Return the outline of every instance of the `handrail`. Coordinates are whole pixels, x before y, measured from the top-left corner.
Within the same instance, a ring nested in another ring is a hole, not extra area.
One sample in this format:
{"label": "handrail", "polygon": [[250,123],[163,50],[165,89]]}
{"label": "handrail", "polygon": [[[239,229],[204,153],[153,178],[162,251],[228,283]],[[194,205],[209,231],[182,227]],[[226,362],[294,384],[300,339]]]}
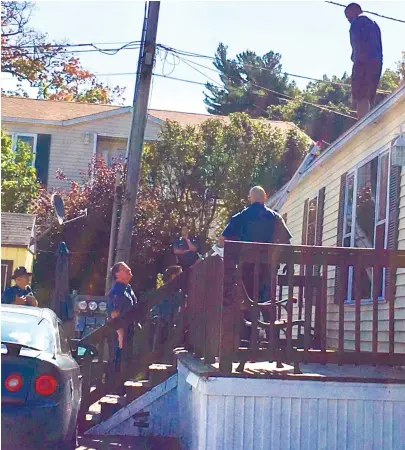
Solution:
{"label": "handrail", "polygon": [[[245,362],[250,359],[283,362],[326,362],[352,363],[355,358],[359,364],[378,364],[405,365],[405,354],[396,351],[395,334],[396,311],[395,306],[395,285],[396,269],[405,268],[405,251],[379,250],[367,248],[351,248],[252,243],[226,241],[224,251],[224,270],[221,324],[221,345],[219,357],[220,369],[225,372],[232,372],[232,362]],[[361,297],[368,296],[372,308],[369,319],[372,325],[371,340],[361,329],[361,310],[365,308]],[[379,309],[388,309],[389,332],[387,341],[379,341]],[[347,312],[347,298],[350,290],[353,300],[351,308],[355,308],[354,339],[345,327]],[[246,274],[253,283],[247,299],[242,296],[240,287]],[[268,285],[267,298],[259,298],[259,286]],[[333,320],[327,314],[336,316],[337,330],[334,335],[329,331]],[[279,264],[287,264],[288,275],[278,275]],[[264,267],[267,278],[260,281],[260,269]],[[248,325],[248,341],[241,334]],[[260,329],[266,330],[266,339],[260,338]],[[286,301],[284,311],[280,310],[282,298]],[[267,319],[259,318],[266,311]],[[249,317],[241,320],[247,310]],[[372,273],[372,280],[367,276],[367,272]],[[379,297],[384,292],[384,303]],[[281,340],[280,330],[286,336]],[[250,272],[246,272],[249,265]]]}

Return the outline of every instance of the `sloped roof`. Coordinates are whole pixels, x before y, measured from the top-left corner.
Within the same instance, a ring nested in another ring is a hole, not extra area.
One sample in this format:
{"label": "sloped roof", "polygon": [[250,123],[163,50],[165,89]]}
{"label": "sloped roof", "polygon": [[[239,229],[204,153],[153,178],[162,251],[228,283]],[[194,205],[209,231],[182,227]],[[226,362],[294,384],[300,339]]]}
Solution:
{"label": "sloped roof", "polygon": [[20,247],[29,247],[31,244],[32,231],[35,223],[36,216],[28,214],[1,212],[1,245]]}
{"label": "sloped roof", "polygon": [[[119,113],[120,108],[123,113],[129,112],[129,107],[61,101],[41,100],[19,97],[14,97],[2,96],[1,100],[1,116],[4,118],[13,118],[21,120],[65,121],[110,112]],[[213,118],[229,121],[229,117],[225,116],[191,113],[165,110],[149,109],[148,111],[149,115],[163,121],[169,120],[178,122],[182,125],[187,125],[194,126],[199,125],[208,119]],[[282,131],[286,131],[296,128],[295,124],[288,122],[260,119],[278,128]]]}
{"label": "sloped roof", "polygon": [[40,100],[17,97],[10,97],[2,96],[1,107],[1,113],[2,117],[9,117],[25,119],[47,120],[58,121],[68,120],[85,116],[114,110],[121,108],[116,106],[82,103],[58,101]]}

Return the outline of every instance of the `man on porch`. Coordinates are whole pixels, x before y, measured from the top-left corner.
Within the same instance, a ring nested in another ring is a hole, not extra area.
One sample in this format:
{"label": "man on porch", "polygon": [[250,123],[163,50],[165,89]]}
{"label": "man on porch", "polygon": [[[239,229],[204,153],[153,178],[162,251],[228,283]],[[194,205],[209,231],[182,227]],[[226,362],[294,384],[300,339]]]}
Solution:
{"label": "man on porch", "polygon": [[[260,186],[255,186],[250,190],[249,195],[250,206],[233,216],[225,228],[220,239],[220,243],[226,240],[234,240],[247,242],[290,244],[291,235],[282,217],[276,212],[266,207],[265,202],[267,197],[264,189]],[[259,303],[265,302],[269,300],[270,290],[270,281],[269,266],[261,263],[259,275],[259,298],[257,299]],[[254,264],[249,263],[245,263],[242,268],[242,278],[247,294],[251,299],[254,295],[253,289],[254,269]],[[267,311],[263,311],[263,317],[265,321],[270,320]]]}
{"label": "man on porch", "polygon": [[[131,308],[137,304],[137,299],[129,283],[132,278],[132,272],[129,266],[123,262],[117,262],[111,269],[112,277],[115,282],[109,293],[108,306],[108,311],[111,319],[121,316],[128,312]],[[134,328],[132,323],[125,329],[121,328],[117,330],[117,341],[114,360],[115,364],[115,371],[119,373],[121,366],[121,358],[124,347],[128,347],[132,344],[132,340],[134,336]]]}

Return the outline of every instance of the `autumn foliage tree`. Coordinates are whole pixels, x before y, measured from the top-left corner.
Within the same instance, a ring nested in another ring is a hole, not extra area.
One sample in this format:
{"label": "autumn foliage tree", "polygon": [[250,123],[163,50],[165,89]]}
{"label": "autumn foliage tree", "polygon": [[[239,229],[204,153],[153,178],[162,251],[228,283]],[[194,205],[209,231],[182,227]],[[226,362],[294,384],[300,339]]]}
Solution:
{"label": "autumn foliage tree", "polygon": [[107,104],[121,102],[124,90],[118,86],[111,87],[99,81],[94,74],[83,68],[79,59],[70,55],[65,50],[64,43],[51,41],[46,34],[34,29],[30,25],[30,20],[35,6],[31,2],[23,1],[4,1],[2,5],[1,15],[2,47],[1,69],[3,73],[9,73],[20,82],[15,90],[2,92],[7,95],[29,96],[24,89],[23,82],[28,83],[30,87],[37,88],[38,92],[38,98],[55,100],[78,101],[92,103],[103,103]]}
{"label": "autumn foliage tree", "polygon": [[[58,179],[66,183],[66,188],[49,192],[42,189],[37,199],[32,203],[31,212],[37,215],[37,231],[40,235],[50,228],[50,231],[38,243],[38,255],[34,270],[36,280],[42,301],[46,301],[48,294],[53,288],[56,257],[54,253],[60,241],[65,241],[71,253],[70,275],[72,288],[86,294],[103,295],[106,277],[115,180],[117,172],[123,174],[123,165],[117,160],[111,167],[107,167],[103,159],[94,159],[89,165],[88,171],[82,174],[80,182],[70,179],[62,172],[58,171]],[[159,270],[155,265],[159,260],[159,256],[166,247],[162,239],[167,231],[161,216],[155,189],[143,183],[139,192],[136,214],[134,221],[133,246],[133,258],[130,264],[137,267],[134,278],[134,282],[138,289],[144,289],[154,282],[154,277]],[[66,220],[80,216],[86,208],[88,216],[62,226],[54,220],[54,213],[51,203],[51,194],[58,191],[64,202],[65,216]]]}

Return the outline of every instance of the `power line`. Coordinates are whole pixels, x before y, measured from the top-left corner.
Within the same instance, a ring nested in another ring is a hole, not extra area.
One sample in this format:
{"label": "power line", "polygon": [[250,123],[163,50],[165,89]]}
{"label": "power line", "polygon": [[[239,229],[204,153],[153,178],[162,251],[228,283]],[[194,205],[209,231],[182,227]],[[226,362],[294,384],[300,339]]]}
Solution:
{"label": "power line", "polygon": [[[378,17],[394,21],[402,23],[405,23],[405,20],[403,20],[387,16],[377,13],[369,11],[362,11],[365,13],[372,15],[378,16]],[[325,3],[327,3],[338,6],[346,8],[348,6],[346,5],[332,1],[325,1]]]}
{"label": "power line", "polygon": [[[305,104],[315,107],[319,109],[349,118],[354,120],[358,120],[356,118],[350,115],[331,109],[327,107],[309,102],[299,98],[293,97],[289,95],[264,87],[250,81],[249,83],[253,86],[275,94],[280,95],[285,97],[291,101],[298,101]],[[205,76],[216,84],[218,85],[218,82],[214,80],[199,70],[194,67],[190,64],[184,60],[184,57],[179,59],[184,62],[199,73]],[[212,69],[198,63],[198,65],[207,69],[211,70]],[[231,79],[232,77],[227,76]]]}
{"label": "power line", "polygon": [[[280,72],[283,74],[295,78],[300,78],[313,81],[348,87],[351,87],[351,85],[347,83],[337,82],[330,80],[326,80],[307,76],[289,73],[290,72]],[[180,50],[168,47],[162,46],[162,47],[175,53],[180,55],[187,54],[192,55],[192,57],[196,57],[208,59],[215,60],[215,58],[209,56]],[[264,67],[260,67],[249,64],[243,63],[243,66],[267,72],[273,73],[272,70]],[[386,94],[391,94],[391,91],[385,90],[377,89],[377,93]],[[217,72],[217,70],[203,66],[193,61],[193,64],[200,65],[198,66],[204,67],[209,70]]]}

